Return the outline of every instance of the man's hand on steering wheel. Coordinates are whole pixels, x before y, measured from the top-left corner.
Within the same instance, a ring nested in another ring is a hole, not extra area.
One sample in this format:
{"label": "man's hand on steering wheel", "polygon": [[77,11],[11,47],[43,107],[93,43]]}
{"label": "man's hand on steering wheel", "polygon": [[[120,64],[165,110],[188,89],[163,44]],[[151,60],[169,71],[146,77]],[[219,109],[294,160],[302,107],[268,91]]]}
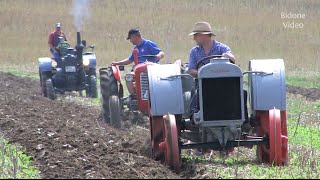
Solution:
{"label": "man's hand on steering wheel", "polygon": [[231,63],[235,64],[235,62],[233,58],[235,58],[231,56],[227,53],[223,53],[222,56],[226,58],[229,58],[230,62]]}

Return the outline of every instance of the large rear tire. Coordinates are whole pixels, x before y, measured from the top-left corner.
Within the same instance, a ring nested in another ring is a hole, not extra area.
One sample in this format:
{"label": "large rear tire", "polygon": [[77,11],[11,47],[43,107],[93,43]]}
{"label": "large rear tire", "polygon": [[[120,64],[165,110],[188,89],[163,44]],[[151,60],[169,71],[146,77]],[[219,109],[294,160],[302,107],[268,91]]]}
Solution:
{"label": "large rear tire", "polygon": [[46,93],[48,98],[52,100],[55,100],[56,98],[56,96],[52,81],[51,79],[47,79],[45,82],[46,86]]}
{"label": "large rear tire", "polygon": [[118,89],[117,82],[115,78],[111,67],[107,68],[102,68],[99,70],[100,78],[100,90],[101,96],[102,112],[102,116],[103,120],[107,123],[110,123],[109,97],[113,95],[118,95]]}
{"label": "large rear tire", "polygon": [[110,95],[109,99],[110,121],[112,126],[116,128],[120,128],[121,126],[121,119],[120,114],[121,112],[119,100],[119,97],[115,95],[111,96]]}

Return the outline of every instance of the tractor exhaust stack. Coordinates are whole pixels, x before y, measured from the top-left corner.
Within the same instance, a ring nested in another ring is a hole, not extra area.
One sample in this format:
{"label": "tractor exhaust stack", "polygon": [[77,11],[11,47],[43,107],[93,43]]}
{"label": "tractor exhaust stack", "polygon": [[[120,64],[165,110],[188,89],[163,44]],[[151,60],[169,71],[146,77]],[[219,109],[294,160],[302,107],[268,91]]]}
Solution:
{"label": "tractor exhaust stack", "polygon": [[81,41],[81,37],[80,32],[77,32],[77,44],[75,48],[76,50],[76,55],[78,60],[82,60],[82,55],[84,47],[84,46]]}

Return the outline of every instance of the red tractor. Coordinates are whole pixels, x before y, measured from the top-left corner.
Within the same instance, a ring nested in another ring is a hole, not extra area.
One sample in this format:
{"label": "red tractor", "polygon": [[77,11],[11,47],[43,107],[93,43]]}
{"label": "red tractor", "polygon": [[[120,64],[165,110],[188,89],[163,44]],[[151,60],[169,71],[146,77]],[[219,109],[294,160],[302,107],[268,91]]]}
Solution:
{"label": "red tractor", "polygon": [[[255,60],[251,60],[249,66],[249,71],[242,72],[239,66],[231,63],[229,59],[211,56],[201,60],[197,66],[198,74],[197,80],[187,74],[181,73],[181,66],[175,64],[171,64],[148,66],[149,96],[150,111],[149,113],[152,155],[156,159],[169,166],[179,173],[181,166],[181,149],[199,149],[203,152],[210,151],[217,151],[229,153],[233,151],[234,147],[242,146],[249,147],[257,146],[257,156],[260,161],[272,165],[280,166],[289,164],[288,151],[288,139],[286,113],[286,92],[285,83],[284,64],[282,59]],[[248,89],[250,108],[246,108],[247,104],[243,84],[243,76],[247,73],[249,82]],[[195,112],[190,110],[190,104],[196,96],[198,99],[199,110]],[[245,122],[249,123],[251,128],[246,130],[242,128]],[[211,62],[200,67],[201,62],[207,61]]]}
{"label": "red tractor", "polygon": [[[99,70],[100,74],[100,85],[102,104],[102,115],[105,122],[110,124],[115,127],[121,127],[121,117],[122,111],[125,106],[131,110],[136,111],[138,110],[143,113],[147,114],[149,106],[148,103],[148,99],[149,87],[148,82],[147,67],[156,63],[146,62],[138,64],[138,51],[134,49],[133,51],[135,64],[132,71],[135,73],[129,73],[125,75],[125,81],[129,81],[133,82],[136,94],[124,97],[124,91],[120,71],[124,70],[124,66],[113,66],[106,68],[102,68]],[[152,56],[150,55],[144,55],[147,56]]]}

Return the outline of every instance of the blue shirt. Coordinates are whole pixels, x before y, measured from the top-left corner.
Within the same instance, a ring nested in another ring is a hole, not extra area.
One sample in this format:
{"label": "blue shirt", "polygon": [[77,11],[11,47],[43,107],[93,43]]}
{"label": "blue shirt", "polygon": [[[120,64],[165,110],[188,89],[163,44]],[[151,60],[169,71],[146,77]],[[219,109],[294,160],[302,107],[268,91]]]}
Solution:
{"label": "blue shirt", "polygon": [[[231,53],[231,52],[230,48],[226,45],[217,41],[213,41],[213,45],[208,54],[205,54],[205,51],[203,47],[199,45],[192,48],[190,52],[189,61],[189,69],[195,69],[196,67],[197,62],[202,59],[208,56],[215,55],[221,55],[224,53]],[[209,60],[208,61],[209,63]]]}
{"label": "blue shirt", "polygon": [[[134,48],[134,49],[138,49],[138,63],[142,63],[148,61],[154,62],[157,63],[158,61],[159,60],[154,57],[141,57],[139,56],[148,55],[157,55],[161,50],[155,43],[150,40],[144,39],[142,39],[142,41],[140,45],[136,45]],[[134,59],[133,52],[129,58],[129,60],[134,61]]]}

